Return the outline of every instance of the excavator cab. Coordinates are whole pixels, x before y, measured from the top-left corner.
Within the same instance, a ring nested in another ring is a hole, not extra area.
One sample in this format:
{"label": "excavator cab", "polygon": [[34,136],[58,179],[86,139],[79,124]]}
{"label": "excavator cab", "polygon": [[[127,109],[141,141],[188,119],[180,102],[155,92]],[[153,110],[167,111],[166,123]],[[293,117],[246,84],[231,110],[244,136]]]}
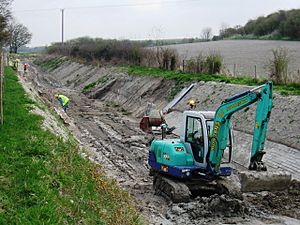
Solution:
{"label": "excavator cab", "polygon": [[199,164],[204,163],[204,141],[203,126],[200,118],[192,117],[188,116],[187,119],[187,126],[185,138],[185,142],[186,142],[190,144],[193,156],[196,162],[201,163]]}
{"label": "excavator cab", "polygon": [[[180,138],[181,142],[184,143],[185,148],[186,148],[188,153],[192,154],[194,159],[195,165],[196,165],[202,168],[206,168],[207,164],[207,158],[209,150],[211,145],[211,141],[213,133],[213,120],[216,112],[208,111],[185,111],[183,114],[183,120],[186,123],[182,127]],[[222,163],[230,163],[231,159],[233,142],[233,136],[230,128],[228,135],[228,143],[227,147],[224,152],[224,159],[227,160]]]}
{"label": "excavator cab", "polygon": [[189,153],[193,156],[195,165],[204,168],[206,167],[206,157],[208,150],[208,136],[206,122],[205,118],[201,112],[197,111],[185,111],[183,114],[183,120],[181,121],[185,121],[185,124],[181,127],[180,136],[180,140],[184,145],[188,153]]}

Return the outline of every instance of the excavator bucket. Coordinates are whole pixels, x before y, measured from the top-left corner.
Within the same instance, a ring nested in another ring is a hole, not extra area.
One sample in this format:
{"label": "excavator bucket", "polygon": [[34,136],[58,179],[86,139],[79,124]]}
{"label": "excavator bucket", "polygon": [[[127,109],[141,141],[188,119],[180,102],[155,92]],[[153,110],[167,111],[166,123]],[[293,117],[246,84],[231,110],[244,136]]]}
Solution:
{"label": "excavator bucket", "polygon": [[241,192],[249,192],[270,191],[282,191],[288,189],[291,183],[292,176],[289,173],[281,171],[273,171],[275,172],[263,171],[258,172],[256,171],[241,171],[240,170],[239,175],[241,186]]}

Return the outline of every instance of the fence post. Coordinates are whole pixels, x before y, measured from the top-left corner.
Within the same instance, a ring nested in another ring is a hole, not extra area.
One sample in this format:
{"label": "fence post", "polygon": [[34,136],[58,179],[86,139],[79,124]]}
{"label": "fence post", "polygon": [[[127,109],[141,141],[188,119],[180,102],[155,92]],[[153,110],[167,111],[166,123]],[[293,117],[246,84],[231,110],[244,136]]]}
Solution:
{"label": "fence post", "polygon": [[234,78],[236,75],[236,64],[234,64],[233,72]]}
{"label": "fence post", "polygon": [[0,118],[1,116],[0,121],[1,125],[3,125],[3,84],[4,68],[4,64],[3,66],[4,60],[3,54],[1,51],[0,72]]}
{"label": "fence post", "polygon": [[257,66],[255,64],[254,69],[254,74],[256,80],[257,78]]}
{"label": "fence post", "polygon": [[183,60],[183,72],[185,72],[185,60]]}

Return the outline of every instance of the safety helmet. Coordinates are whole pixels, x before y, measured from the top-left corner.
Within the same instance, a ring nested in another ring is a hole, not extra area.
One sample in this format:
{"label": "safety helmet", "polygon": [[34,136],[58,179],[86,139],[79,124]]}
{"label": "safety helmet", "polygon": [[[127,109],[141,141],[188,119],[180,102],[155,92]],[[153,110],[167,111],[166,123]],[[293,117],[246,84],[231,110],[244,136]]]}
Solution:
{"label": "safety helmet", "polygon": [[192,99],[190,99],[187,104],[191,107],[196,107],[196,101]]}
{"label": "safety helmet", "polygon": [[55,98],[59,98],[57,97],[60,95],[56,94],[54,96]]}

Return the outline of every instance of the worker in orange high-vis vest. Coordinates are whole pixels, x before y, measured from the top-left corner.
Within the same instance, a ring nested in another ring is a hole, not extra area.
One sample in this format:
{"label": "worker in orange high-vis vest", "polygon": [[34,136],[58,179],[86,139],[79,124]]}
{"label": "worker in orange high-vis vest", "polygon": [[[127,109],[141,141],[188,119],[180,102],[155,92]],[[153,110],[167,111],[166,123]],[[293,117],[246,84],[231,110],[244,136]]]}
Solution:
{"label": "worker in orange high-vis vest", "polygon": [[66,111],[68,107],[69,102],[69,98],[65,96],[60,94],[56,94],[54,97],[58,100],[65,112],[66,112]]}

